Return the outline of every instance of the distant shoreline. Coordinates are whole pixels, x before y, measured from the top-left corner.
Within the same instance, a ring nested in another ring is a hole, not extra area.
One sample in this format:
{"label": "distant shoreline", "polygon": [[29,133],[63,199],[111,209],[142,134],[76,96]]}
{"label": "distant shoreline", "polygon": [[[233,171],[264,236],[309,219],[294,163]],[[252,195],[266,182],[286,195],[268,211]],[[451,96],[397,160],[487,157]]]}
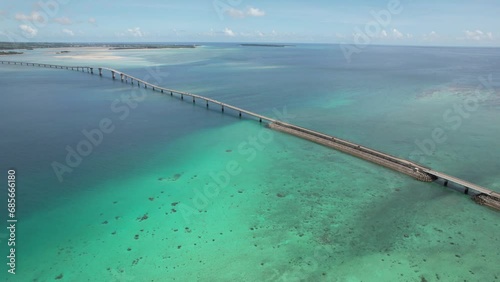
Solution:
{"label": "distant shoreline", "polygon": [[191,48],[195,48],[198,46],[194,44],[161,44],[153,43],[149,44],[139,43],[38,43],[32,42],[34,43],[27,42],[23,43],[5,42],[0,42],[0,50],[30,50],[42,48],[70,48],[93,47],[108,48],[111,50],[119,50],[142,49],[168,49]]}
{"label": "distant shoreline", "polygon": [[191,48],[196,48],[196,45],[145,45],[137,46],[131,45],[129,46],[121,46],[111,47],[108,49],[113,50],[120,50],[149,49],[172,49]]}
{"label": "distant shoreline", "polygon": [[23,52],[9,51],[0,51],[0,56],[5,55],[16,55],[23,54]]}
{"label": "distant shoreline", "polygon": [[252,43],[248,43],[246,44],[240,44],[240,46],[249,47],[293,47],[294,45],[276,44],[260,44]]}

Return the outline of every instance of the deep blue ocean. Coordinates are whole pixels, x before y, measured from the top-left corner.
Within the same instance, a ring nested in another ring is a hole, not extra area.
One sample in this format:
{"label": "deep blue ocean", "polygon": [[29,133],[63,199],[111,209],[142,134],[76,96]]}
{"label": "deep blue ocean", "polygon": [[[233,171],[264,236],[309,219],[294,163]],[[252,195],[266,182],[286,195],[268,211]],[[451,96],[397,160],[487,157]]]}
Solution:
{"label": "deep blue ocean", "polygon": [[[60,275],[67,281],[484,281],[499,281],[499,213],[476,204],[465,195],[434,183],[426,184],[328,148],[271,130],[254,119],[210,105],[208,111],[203,103],[146,90],[112,79],[108,71],[101,77],[84,72],[0,64],[0,149],[0,168],[6,180],[8,168],[17,170],[17,211],[18,273],[15,281],[51,281]],[[347,60],[338,45],[293,45],[282,48],[241,46],[237,44],[202,44],[194,49],[114,50],[99,48],[37,49],[14,56],[1,56],[3,60],[114,68],[157,85],[209,97],[229,104],[358,143],[400,157],[405,158],[500,192],[500,127],[500,48],[477,48],[371,46]],[[69,166],[68,153],[89,140],[85,133],[101,129],[103,121],[111,130]],[[7,253],[5,230],[0,235],[3,253]],[[63,172],[54,169],[56,163],[68,168]]]}

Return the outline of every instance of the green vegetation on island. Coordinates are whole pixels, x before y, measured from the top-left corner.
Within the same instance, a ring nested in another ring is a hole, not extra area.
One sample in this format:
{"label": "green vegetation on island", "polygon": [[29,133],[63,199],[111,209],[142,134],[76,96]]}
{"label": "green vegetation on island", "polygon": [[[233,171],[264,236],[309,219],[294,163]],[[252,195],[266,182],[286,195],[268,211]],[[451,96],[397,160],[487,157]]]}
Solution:
{"label": "green vegetation on island", "polygon": [[175,48],[196,48],[198,45],[190,44],[177,44],[155,43],[59,43],[37,42],[0,42],[0,50],[31,50],[39,48],[59,48],[82,47],[96,47],[109,48],[113,50],[128,49],[152,49]]}
{"label": "green vegetation on island", "polygon": [[278,44],[261,44],[251,43],[247,43],[245,44],[240,44],[241,46],[248,47],[292,47],[295,45]]}
{"label": "green vegetation on island", "polygon": [[116,46],[110,46],[110,50],[117,50],[138,49],[155,49],[172,48],[176,49],[177,48],[196,48],[196,45],[161,45],[141,44],[122,44],[124,45]]}
{"label": "green vegetation on island", "polygon": [[23,52],[9,51],[0,51],[0,55],[12,55],[23,54]]}

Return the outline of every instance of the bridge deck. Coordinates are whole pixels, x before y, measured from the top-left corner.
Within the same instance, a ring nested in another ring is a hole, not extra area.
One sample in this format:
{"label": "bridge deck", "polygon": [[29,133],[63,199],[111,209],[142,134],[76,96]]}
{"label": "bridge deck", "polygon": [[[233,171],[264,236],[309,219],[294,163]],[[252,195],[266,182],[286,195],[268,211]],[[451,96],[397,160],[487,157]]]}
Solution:
{"label": "bridge deck", "polygon": [[[400,166],[412,169],[416,171],[421,171],[433,176],[450,181],[476,191],[480,193],[495,197],[500,199],[500,194],[494,191],[458,178],[439,172],[433,170],[416,163],[387,154],[382,152],[358,145],[358,144],[295,125],[282,122],[238,107],[223,103],[217,100],[199,95],[161,87],[114,69],[105,67],[100,67],[96,68],[85,66],[67,66],[47,64],[43,64],[26,62],[0,61],[0,63],[27,65],[43,67],[67,69],[69,68],[73,69],[75,68],[89,71],[93,69],[100,69],[110,71],[136,81],[156,90],[165,91],[191,97],[194,99],[199,99],[219,105],[222,107],[228,108],[275,124],[279,127],[287,127],[293,130],[297,130],[307,135],[307,139],[311,140],[316,137],[349,147],[349,150],[356,150],[364,154],[367,154],[391,162]],[[301,136],[296,134],[294,135]]]}
{"label": "bridge deck", "polygon": [[475,184],[469,182],[447,174],[436,171],[429,169],[423,169],[423,171],[431,175],[433,175],[442,179],[447,180],[471,189],[486,195],[499,197],[500,195],[500,194],[497,193],[491,190]]}
{"label": "bridge deck", "polygon": [[205,100],[205,101],[220,105],[233,110],[264,120],[271,122],[276,122],[276,120],[259,114],[224,103],[217,100],[202,96],[186,92],[161,87],[127,74],[111,68],[101,67],[101,69],[112,71],[118,74],[122,74],[127,77],[155,89],[161,90],[191,97],[197,99]]}

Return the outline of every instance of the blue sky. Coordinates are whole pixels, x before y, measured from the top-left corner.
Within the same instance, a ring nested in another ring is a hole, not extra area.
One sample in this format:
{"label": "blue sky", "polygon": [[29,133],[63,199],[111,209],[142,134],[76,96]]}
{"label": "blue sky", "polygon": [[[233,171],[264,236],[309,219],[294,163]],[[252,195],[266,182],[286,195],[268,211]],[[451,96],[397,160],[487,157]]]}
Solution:
{"label": "blue sky", "polygon": [[414,0],[354,0],[350,1],[322,0],[311,1],[275,0],[189,0],[139,1],[123,0],[119,1],[103,0],[1,0],[0,5],[0,41],[106,42],[252,42],[341,43],[413,45],[492,46],[500,46],[500,2],[495,0],[420,1]]}

